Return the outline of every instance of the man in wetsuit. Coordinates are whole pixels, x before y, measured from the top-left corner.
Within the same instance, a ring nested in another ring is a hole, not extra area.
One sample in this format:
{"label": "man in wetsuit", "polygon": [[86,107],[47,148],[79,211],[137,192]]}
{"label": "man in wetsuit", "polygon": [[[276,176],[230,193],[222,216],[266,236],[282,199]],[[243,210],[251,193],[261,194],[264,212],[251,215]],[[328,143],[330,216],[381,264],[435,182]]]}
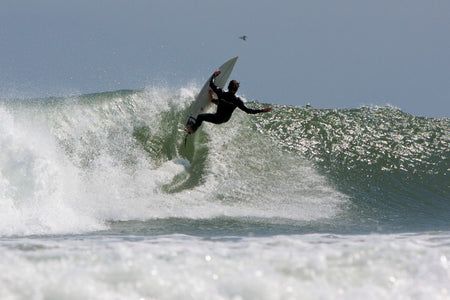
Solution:
{"label": "man in wetsuit", "polygon": [[215,114],[201,114],[197,116],[195,124],[190,127],[186,128],[189,133],[192,133],[196,131],[198,127],[200,127],[203,121],[212,122],[210,123],[218,124],[225,123],[230,119],[232,114],[237,107],[239,108],[248,114],[266,113],[272,110],[272,108],[266,108],[261,110],[257,109],[251,109],[246,107],[241,99],[235,95],[239,87],[239,83],[235,80],[230,81],[227,92],[225,92],[220,88],[216,87],[214,80],[222,72],[218,70],[212,76],[210,82],[210,87],[218,97],[218,99],[212,99],[212,102],[217,105],[217,110]]}

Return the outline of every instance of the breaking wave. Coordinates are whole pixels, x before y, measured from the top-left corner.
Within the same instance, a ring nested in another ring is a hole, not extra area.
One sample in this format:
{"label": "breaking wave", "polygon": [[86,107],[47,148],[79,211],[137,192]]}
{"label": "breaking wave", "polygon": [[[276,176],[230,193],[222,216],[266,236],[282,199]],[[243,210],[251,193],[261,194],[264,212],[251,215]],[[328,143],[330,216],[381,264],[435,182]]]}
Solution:
{"label": "breaking wave", "polygon": [[[272,113],[252,116],[236,111],[230,122],[219,126],[206,124],[185,144],[182,129],[197,88],[189,87],[176,90],[156,87],[143,91],[127,90],[61,98],[1,100],[0,108],[0,235],[58,234],[101,230],[109,227],[109,222],[176,218],[200,220],[218,218],[240,218],[272,222],[290,222],[318,229],[325,224],[325,228],[365,226],[373,228],[387,224],[392,228],[403,228],[412,224],[439,225],[448,226],[450,208],[448,183],[450,119],[429,119],[412,116],[392,107],[370,107],[328,110],[305,107],[275,106]],[[252,107],[261,107],[265,105],[257,102],[247,104]]]}

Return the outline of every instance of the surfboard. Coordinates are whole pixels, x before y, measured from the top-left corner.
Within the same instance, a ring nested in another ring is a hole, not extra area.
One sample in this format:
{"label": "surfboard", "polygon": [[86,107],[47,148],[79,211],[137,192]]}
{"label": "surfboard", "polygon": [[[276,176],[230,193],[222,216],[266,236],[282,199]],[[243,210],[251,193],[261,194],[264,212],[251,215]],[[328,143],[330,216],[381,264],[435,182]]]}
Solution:
{"label": "surfboard", "polygon": [[[185,128],[189,127],[195,124],[196,118],[199,114],[204,113],[208,111],[212,104],[210,100],[209,92],[210,88],[209,83],[211,78],[210,76],[203,86],[199,93],[196,97],[190,108],[189,116]],[[233,69],[238,57],[235,57],[230,59],[218,68],[222,73],[215,78],[215,84],[219,87],[223,89]]]}

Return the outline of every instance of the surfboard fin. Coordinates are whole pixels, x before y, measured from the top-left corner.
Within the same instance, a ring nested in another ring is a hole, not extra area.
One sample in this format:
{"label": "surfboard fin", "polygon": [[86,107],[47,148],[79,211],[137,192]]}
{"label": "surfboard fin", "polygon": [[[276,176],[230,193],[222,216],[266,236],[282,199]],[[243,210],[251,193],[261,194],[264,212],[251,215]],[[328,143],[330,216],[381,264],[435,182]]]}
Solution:
{"label": "surfboard fin", "polygon": [[189,132],[185,135],[184,141],[184,145],[186,148],[187,144],[187,139],[190,134]]}

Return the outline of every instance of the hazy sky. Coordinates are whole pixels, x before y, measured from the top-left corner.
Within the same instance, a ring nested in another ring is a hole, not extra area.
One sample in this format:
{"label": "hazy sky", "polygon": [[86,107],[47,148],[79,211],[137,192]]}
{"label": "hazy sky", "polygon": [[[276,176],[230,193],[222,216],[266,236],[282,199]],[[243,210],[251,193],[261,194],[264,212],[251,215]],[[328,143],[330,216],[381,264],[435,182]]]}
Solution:
{"label": "hazy sky", "polygon": [[[261,102],[302,106],[308,103],[317,108],[356,108],[362,105],[379,105],[392,104],[413,115],[436,117],[450,117],[450,0],[371,1],[357,0],[324,1],[278,0],[229,0],[225,1],[203,0],[52,0],[1,0],[0,5],[0,98],[53,96],[123,89],[137,89],[161,85],[177,88],[193,83],[202,84],[213,71],[226,60],[235,56],[240,56],[232,76],[241,82],[240,93],[250,100],[256,99]],[[245,34],[249,38],[243,42],[238,37]]]}

